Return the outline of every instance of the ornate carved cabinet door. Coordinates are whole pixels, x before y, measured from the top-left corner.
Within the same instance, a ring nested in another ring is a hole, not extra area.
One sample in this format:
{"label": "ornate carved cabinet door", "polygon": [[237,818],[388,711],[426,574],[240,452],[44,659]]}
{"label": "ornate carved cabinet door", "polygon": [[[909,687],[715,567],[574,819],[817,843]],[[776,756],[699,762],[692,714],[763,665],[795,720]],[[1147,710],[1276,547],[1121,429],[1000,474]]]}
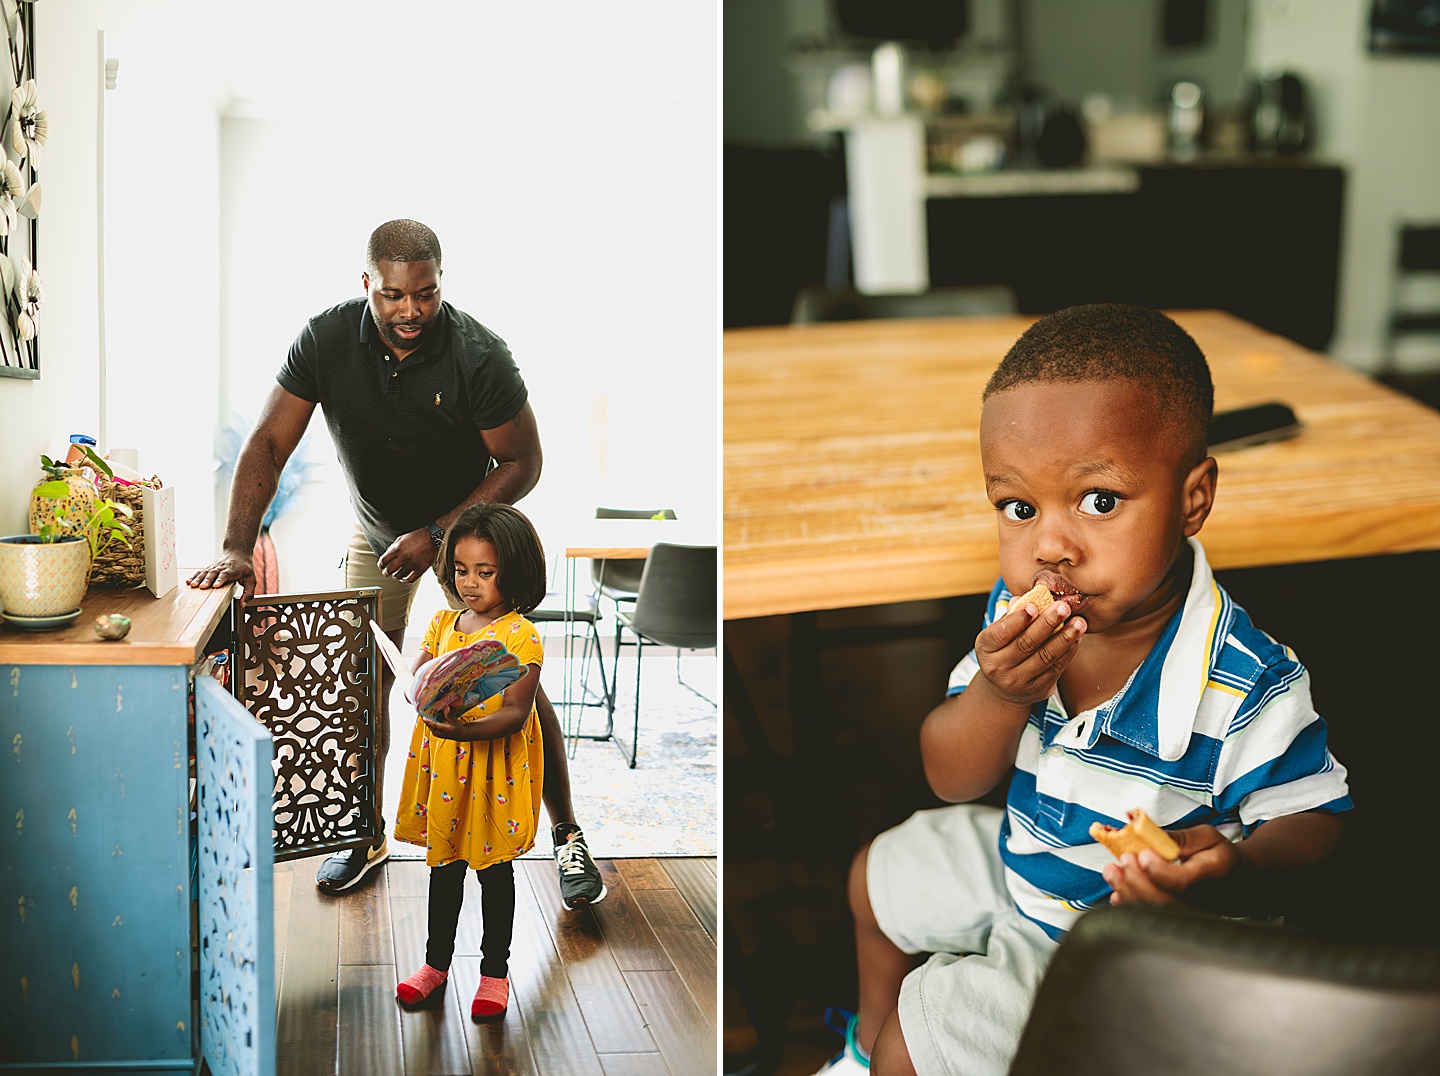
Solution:
{"label": "ornate carved cabinet door", "polygon": [[244,707],[271,731],[274,741],[274,860],[280,861],[368,845],[377,838],[374,806],[380,673],[378,656],[369,625],[378,616],[379,590],[368,589],[299,595],[261,595],[243,604],[236,619],[239,660],[234,688]]}
{"label": "ornate carved cabinet door", "polygon": [[200,1035],[202,1054],[213,1076],[273,1076],[276,1066],[273,865],[271,834],[271,736],[211,678],[203,675],[195,679],[196,797]]}

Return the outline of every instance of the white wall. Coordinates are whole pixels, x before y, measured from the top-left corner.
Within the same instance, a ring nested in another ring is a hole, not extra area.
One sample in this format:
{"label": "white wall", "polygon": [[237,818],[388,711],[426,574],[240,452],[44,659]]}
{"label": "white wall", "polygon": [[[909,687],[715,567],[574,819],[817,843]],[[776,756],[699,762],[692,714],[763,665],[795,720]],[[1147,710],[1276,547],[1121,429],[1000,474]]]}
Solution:
{"label": "white wall", "polygon": [[40,477],[39,455],[63,455],[69,433],[95,430],[99,418],[96,244],[96,125],[99,70],[96,39],[101,0],[75,0],[64,7],[36,6],[35,58],[41,106],[49,113],[51,132],[39,174],[44,196],[39,224],[38,263],[45,295],[40,315],[41,379],[34,381],[0,377],[0,534],[27,533],[28,492]]}
{"label": "white wall", "polygon": [[[374,46],[396,38],[385,8],[353,3],[345,25],[300,17],[288,23],[285,40],[256,51],[241,37],[238,49],[268,59],[222,124],[223,320],[221,408],[253,420],[293,337],[310,315],[359,293],[365,243],[373,227],[392,217],[415,217],[435,228],[444,249],[443,294],[507,340],[529,386],[546,456],[542,483],[520,506],[535,518],[548,550],[563,546],[563,521],[603,504],[672,506],[687,519],[714,521],[718,499],[718,325],[715,7],[650,2],[623,7],[430,4],[414,29],[424,48]],[[308,456],[316,465],[298,503],[273,528],[285,591],[333,587],[338,552],[353,520],[323,422],[317,412]],[[415,76],[395,77],[395,64],[414,65]]]}
{"label": "white wall", "polygon": [[[292,337],[308,315],[358,292],[364,240],[378,222],[411,215],[436,227],[445,249],[445,296],[507,338],[530,385],[547,457],[541,485],[524,504],[555,547],[560,517],[601,504],[670,504],[691,520],[714,520],[718,502],[717,5],[506,6],[437,1],[405,13],[372,2],[320,0],[287,8],[284,30],[232,7],[167,0],[69,0],[37,7],[37,69],[53,132],[44,159],[40,254],[44,291],[41,380],[0,379],[0,533],[22,532],[40,452],[62,453],[69,433],[107,428],[109,445],[138,448],[142,467],[177,487],[180,563],[206,563],[219,543],[212,455],[214,432],[236,410],[252,420]],[[319,469],[295,513],[276,527],[288,589],[331,586],[336,553],[328,536],[348,529],[348,513],[321,422],[313,423]],[[120,64],[117,89],[107,94],[107,392],[100,399],[97,267],[97,136],[101,29]]]}
{"label": "white wall", "polygon": [[1170,88],[1177,79],[1193,79],[1204,89],[1206,108],[1231,107],[1240,95],[1248,0],[1214,0],[1208,6],[1205,41],[1199,45],[1168,48],[1163,43],[1163,5],[1150,0],[1091,0],[1078,4],[1070,0],[1017,0],[1015,17],[1020,28],[1024,79],[1074,109],[1090,92],[1106,93],[1121,112],[1162,108]]}
{"label": "white wall", "polygon": [[[142,467],[177,487],[179,557],[194,564],[213,544],[209,519],[210,460],[216,385],[217,175],[217,116],[209,77],[184,6],[169,0],[126,0],[122,4],[69,0],[63,5],[36,5],[35,48],[40,102],[49,114],[51,132],[39,174],[45,198],[39,223],[39,261],[45,297],[41,313],[41,378],[36,382],[0,378],[0,532],[25,532],[29,490],[39,477],[38,456],[63,454],[70,432],[107,435],[108,445],[139,448]],[[116,90],[104,94],[108,130],[106,195],[108,358],[102,393],[98,214],[102,66],[99,31],[106,34],[106,54],[121,59]]]}
{"label": "white wall", "polygon": [[142,473],[157,474],[175,490],[177,558],[182,567],[209,563],[214,544],[212,451],[219,386],[219,106],[223,94],[218,72],[209,67],[205,28],[188,16],[192,9],[173,3],[121,4],[131,17],[106,28],[106,53],[119,60],[116,88],[105,95],[105,439],[110,447],[136,448]]}
{"label": "white wall", "polygon": [[[1374,368],[1379,358],[1393,275],[1396,229],[1400,220],[1440,221],[1440,57],[1374,56],[1364,47],[1369,0],[1254,0],[1249,50],[1253,66],[1266,71],[1289,69],[1300,75],[1312,93],[1318,121],[1316,153],[1346,166],[1347,178],[1337,330],[1329,351],[1338,358],[1366,371]],[[1421,366],[1440,368],[1433,360]]]}

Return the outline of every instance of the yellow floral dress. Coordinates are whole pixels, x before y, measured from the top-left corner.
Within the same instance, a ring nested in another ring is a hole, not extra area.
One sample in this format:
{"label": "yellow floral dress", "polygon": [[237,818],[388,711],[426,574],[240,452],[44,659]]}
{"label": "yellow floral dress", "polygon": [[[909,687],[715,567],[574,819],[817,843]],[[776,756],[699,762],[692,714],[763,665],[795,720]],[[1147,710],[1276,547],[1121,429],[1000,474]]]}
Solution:
{"label": "yellow floral dress", "polygon": [[[533,706],[523,728],[510,736],[492,740],[458,741],[435,736],[417,715],[405,766],[394,833],[396,840],[426,847],[426,864],[433,867],[465,859],[475,870],[519,857],[534,845],[543,785],[543,749],[537,714]],[[426,632],[424,648],[435,657],[486,638],[499,639],[522,665],[542,665],[544,650],[533,624],[515,612],[507,613],[476,633],[460,633],[455,626],[463,610],[444,610],[436,614]],[[489,698],[460,717],[464,722],[496,712],[503,703],[503,694]]]}

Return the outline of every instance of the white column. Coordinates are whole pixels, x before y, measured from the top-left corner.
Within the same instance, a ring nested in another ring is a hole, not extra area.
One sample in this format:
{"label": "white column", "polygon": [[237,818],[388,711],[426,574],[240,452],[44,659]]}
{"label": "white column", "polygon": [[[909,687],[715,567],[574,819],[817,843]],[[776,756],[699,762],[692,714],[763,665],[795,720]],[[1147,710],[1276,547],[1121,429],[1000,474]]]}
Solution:
{"label": "white column", "polygon": [[860,119],[846,128],[845,138],[855,282],[858,290],[865,294],[916,293],[928,290],[928,249],[926,236],[924,127],[918,116]]}

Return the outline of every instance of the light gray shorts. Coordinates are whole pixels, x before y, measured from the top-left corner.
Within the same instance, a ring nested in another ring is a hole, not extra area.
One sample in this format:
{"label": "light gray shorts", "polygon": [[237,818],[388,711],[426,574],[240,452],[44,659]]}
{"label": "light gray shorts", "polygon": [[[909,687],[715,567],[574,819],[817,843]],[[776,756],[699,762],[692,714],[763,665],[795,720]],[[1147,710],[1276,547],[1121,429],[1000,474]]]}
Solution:
{"label": "light gray shorts", "polygon": [[898,1009],[903,1035],[918,1076],[1004,1076],[1012,1059],[1039,983],[1057,943],[1016,910],[1006,888],[997,839],[1004,811],[987,805],[964,804],[917,812],[900,825],[875,837],[869,852],[866,880],[871,905],[882,932],[904,952],[934,954],[903,980]]}

